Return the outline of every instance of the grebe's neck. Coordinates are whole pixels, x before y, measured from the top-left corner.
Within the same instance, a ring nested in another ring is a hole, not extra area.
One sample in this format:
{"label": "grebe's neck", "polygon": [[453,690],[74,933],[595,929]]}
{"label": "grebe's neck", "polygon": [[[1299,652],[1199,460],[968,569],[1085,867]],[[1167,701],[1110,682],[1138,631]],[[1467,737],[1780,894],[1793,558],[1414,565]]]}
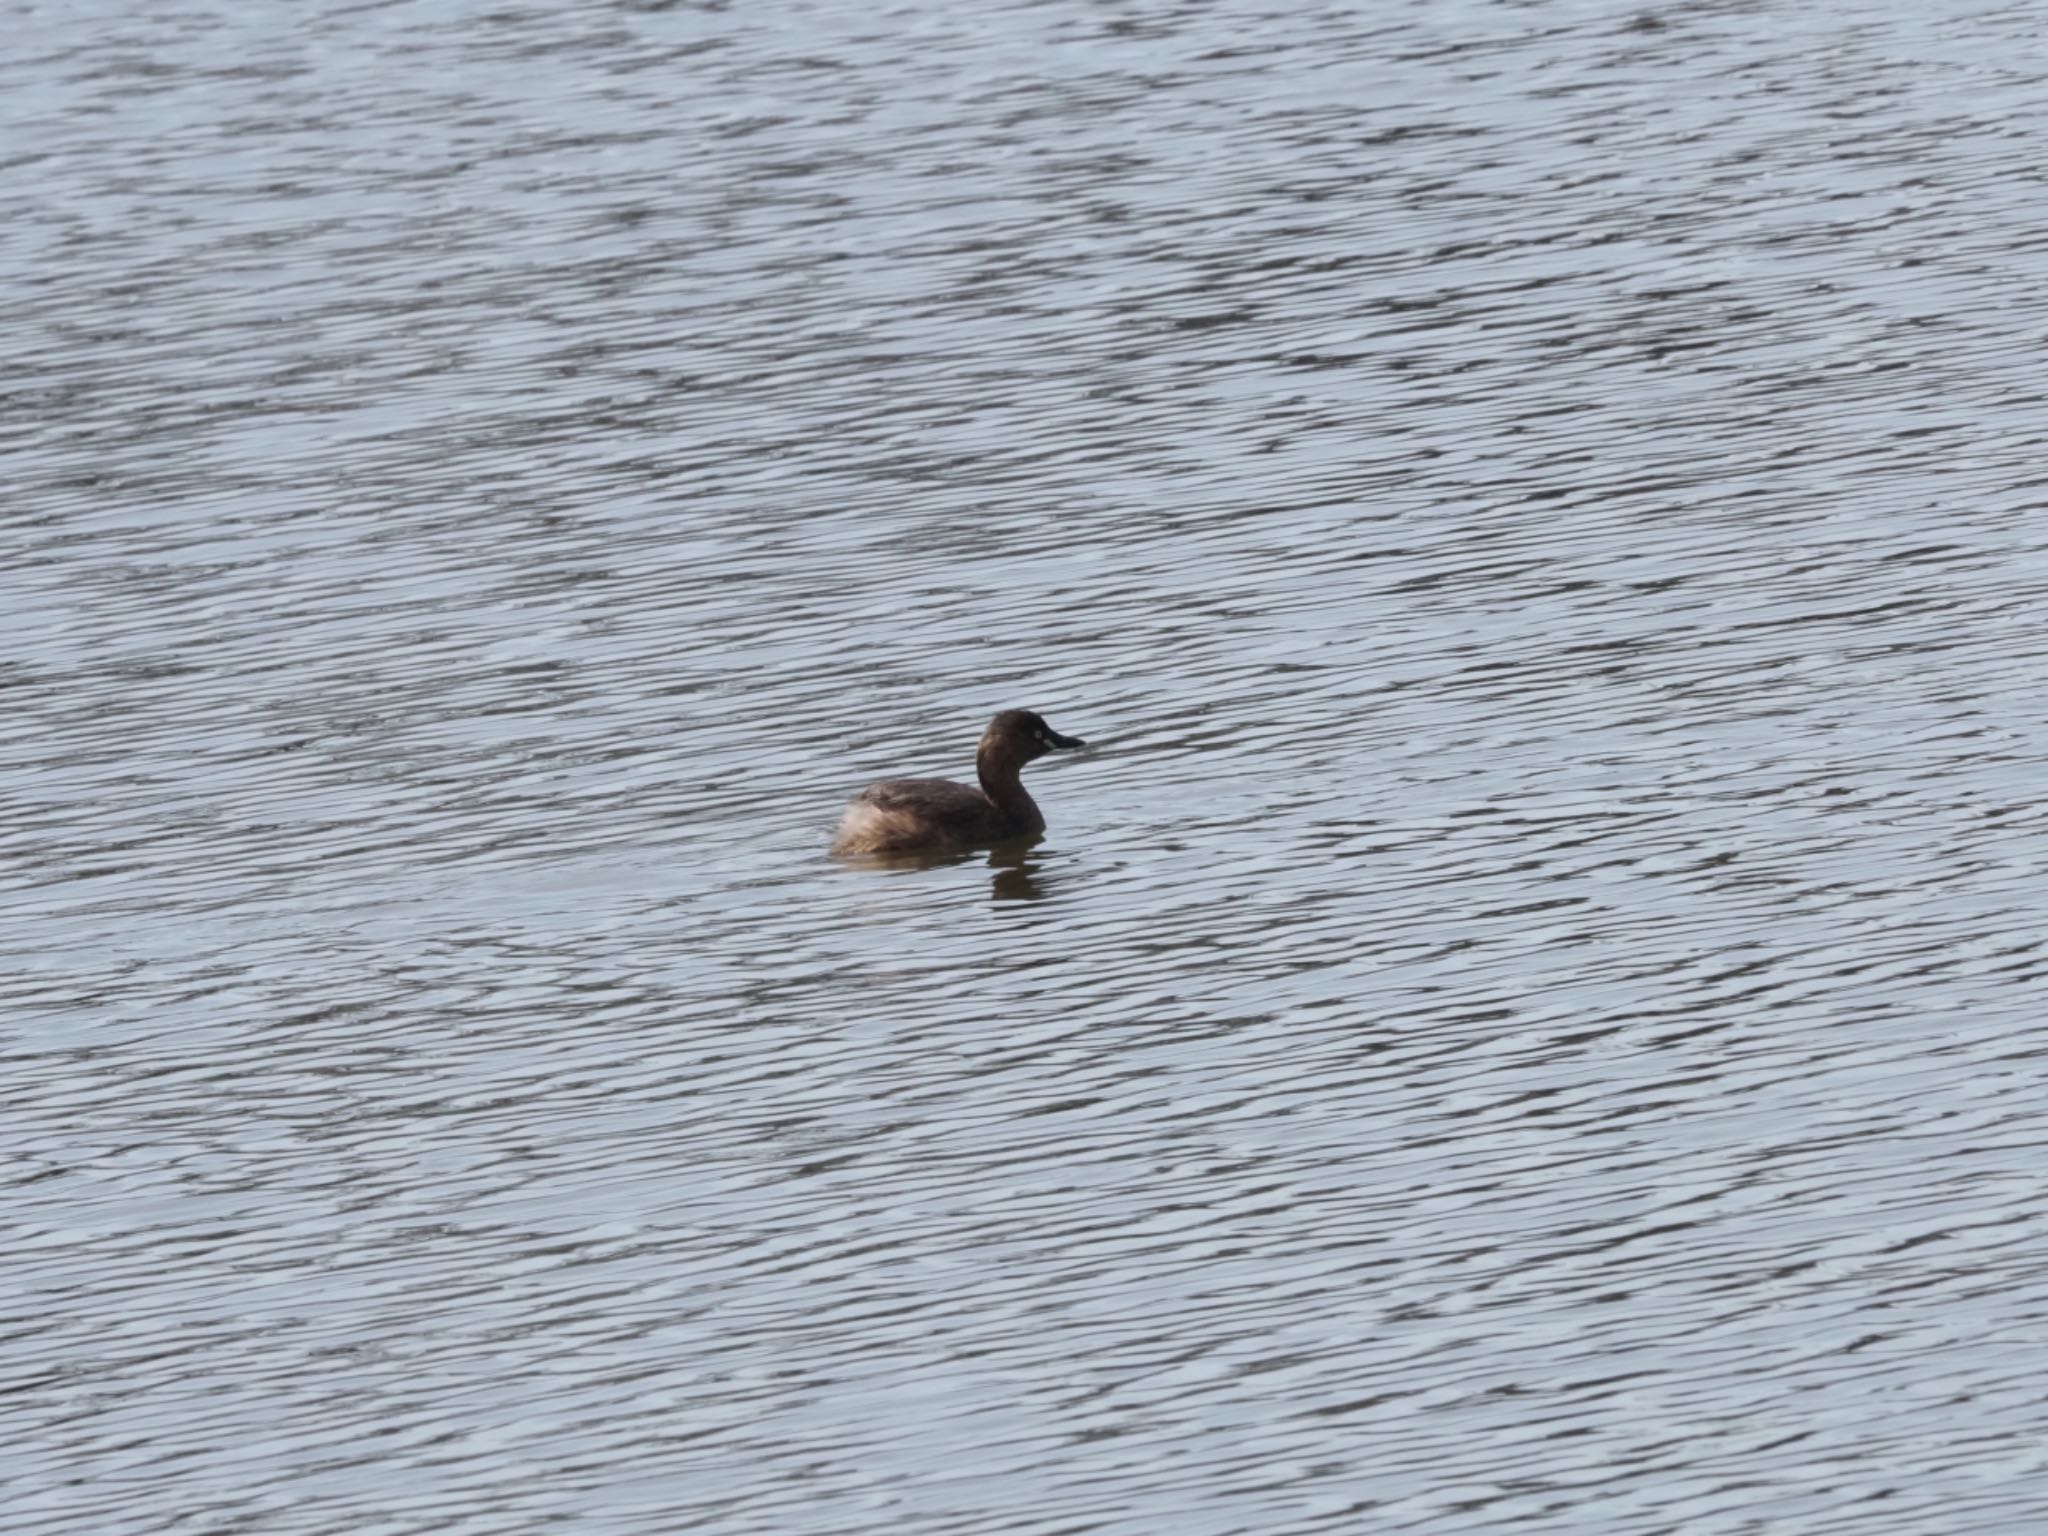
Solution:
{"label": "grebe's neck", "polygon": [[984,739],[977,752],[977,776],[982,791],[996,807],[1018,823],[1034,831],[1043,831],[1044,821],[1038,807],[1021,783],[1022,760],[999,744]]}

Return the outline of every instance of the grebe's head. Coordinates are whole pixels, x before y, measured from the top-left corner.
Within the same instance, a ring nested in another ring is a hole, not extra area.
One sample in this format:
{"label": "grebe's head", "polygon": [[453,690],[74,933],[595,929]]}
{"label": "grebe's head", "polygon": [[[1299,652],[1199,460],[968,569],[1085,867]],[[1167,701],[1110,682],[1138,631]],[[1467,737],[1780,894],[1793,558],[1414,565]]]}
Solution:
{"label": "grebe's head", "polygon": [[1066,736],[1056,731],[1037,713],[1025,710],[1005,710],[994,716],[980,742],[980,754],[999,756],[1018,763],[1029,762],[1052,751],[1078,749],[1086,744],[1082,739]]}

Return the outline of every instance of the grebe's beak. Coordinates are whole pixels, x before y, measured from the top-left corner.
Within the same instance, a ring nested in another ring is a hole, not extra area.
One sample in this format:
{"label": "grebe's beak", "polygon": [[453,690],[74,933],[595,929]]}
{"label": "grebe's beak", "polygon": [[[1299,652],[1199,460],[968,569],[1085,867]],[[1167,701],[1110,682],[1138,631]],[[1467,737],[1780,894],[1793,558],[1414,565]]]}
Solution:
{"label": "grebe's beak", "polygon": [[1048,726],[1040,738],[1050,749],[1065,750],[1079,749],[1087,744],[1083,739],[1065,736],[1053,730]]}

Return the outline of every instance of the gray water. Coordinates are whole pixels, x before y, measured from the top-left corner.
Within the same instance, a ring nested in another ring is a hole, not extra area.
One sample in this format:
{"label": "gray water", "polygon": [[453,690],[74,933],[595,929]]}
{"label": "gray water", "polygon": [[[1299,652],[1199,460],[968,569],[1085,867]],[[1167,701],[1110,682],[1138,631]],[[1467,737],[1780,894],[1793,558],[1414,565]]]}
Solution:
{"label": "gray water", "polygon": [[[2038,1532],[2048,1520],[2048,825],[2040,804],[2048,567],[2048,62],[2037,8],[1987,5],[1257,4],[119,4],[8,7],[0,66],[1,463],[0,1471],[9,1533],[986,1532]],[[988,714],[1023,704],[1093,745],[1032,770],[1052,830],[1037,848],[898,867],[825,855],[844,796],[883,773],[964,774]]]}

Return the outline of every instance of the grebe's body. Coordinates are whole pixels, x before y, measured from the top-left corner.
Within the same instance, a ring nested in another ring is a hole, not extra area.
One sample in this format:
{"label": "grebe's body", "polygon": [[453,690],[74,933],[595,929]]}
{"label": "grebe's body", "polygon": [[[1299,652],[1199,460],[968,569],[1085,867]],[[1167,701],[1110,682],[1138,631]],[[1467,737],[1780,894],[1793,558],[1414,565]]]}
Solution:
{"label": "grebe's body", "polygon": [[996,715],[981,737],[976,756],[978,787],[940,779],[892,779],[872,784],[849,804],[832,849],[838,853],[903,853],[983,846],[1041,834],[1046,829],[1043,815],[1020,781],[1022,767],[1050,751],[1081,748],[1083,741],[1059,734],[1034,712],[1010,709]]}

